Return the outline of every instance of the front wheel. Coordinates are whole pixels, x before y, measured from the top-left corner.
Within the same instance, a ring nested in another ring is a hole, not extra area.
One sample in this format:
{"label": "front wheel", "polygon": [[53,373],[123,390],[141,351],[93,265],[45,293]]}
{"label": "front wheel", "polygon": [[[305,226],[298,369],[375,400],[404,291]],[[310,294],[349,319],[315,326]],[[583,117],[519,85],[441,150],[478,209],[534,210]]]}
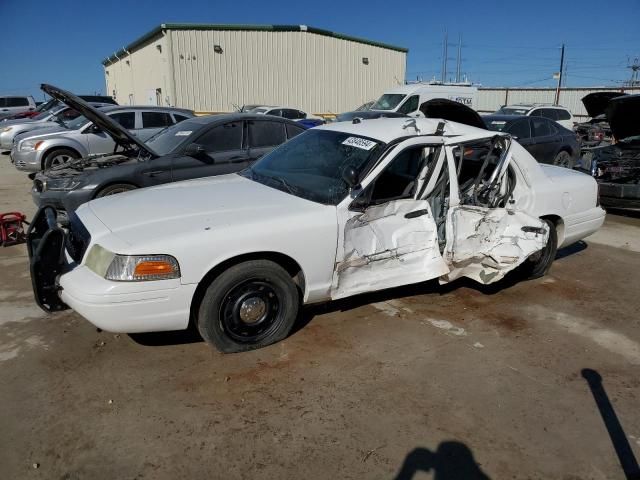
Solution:
{"label": "front wheel", "polygon": [[549,230],[549,237],[546,246],[541,250],[535,253],[528,258],[523,265],[525,276],[530,279],[533,279],[541,277],[547,274],[551,267],[556,255],[558,243],[557,232],[556,225],[550,220],[544,219],[541,221],[545,222]]}
{"label": "front wheel", "polygon": [[288,334],[293,326],[297,317],[299,305],[299,296],[297,287],[288,272],[276,263],[266,260],[252,260],[232,266],[215,279],[206,290],[198,311],[197,326],[202,337],[223,353],[232,353],[260,348],[284,339]]}
{"label": "front wheel", "polygon": [[99,191],[95,198],[99,198],[129,191],[136,189],[135,185],[127,184],[114,184],[106,187]]}
{"label": "front wheel", "polygon": [[75,151],[68,149],[56,149],[47,154],[45,158],[43,163],[44,169],[48,169],[65,164],[70,161],[79,158],[79,155]]}

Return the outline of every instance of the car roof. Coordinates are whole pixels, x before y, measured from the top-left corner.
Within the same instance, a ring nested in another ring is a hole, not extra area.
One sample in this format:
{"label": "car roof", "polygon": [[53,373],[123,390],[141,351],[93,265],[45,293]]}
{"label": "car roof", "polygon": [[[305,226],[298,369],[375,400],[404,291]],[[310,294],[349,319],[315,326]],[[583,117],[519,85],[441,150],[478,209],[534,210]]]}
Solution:
{"label": "car roof", "polygon": [[275,121],[293,123],[291,124],[299,125],[299,123],[281,117],[269,115],[247,113],[243,112],[237,112],[235,113],[223,114],[199,116],[191,118],[187,121],[194,123],[202,124],[202,125],[219,122],[228,121],[253,120],[261,120],[270,119]]}
{"label": "car roof", "polygon": [[503,108],[543,108],[558,109],[569,110],[563,106],[550,104],[534,103],[520,103],[518,104],[512,104],[503,106]]}
{"label": "car roof", "polygon": [[[152,105],[112,105],[112,104],[101,109],[102,112],[108,112],[122,110],[140,110],[153,111],[155,110],[163,112],[163,111],[170,112],[195,114],[191,110],[173,107],[167,107]],[[88,102],[89,104],[93,106],[93,102]]]}
{"label": "car roof", "polygon": [[435,133],[440,122],[445,122],[444,136],[471,135],[492,135],[496,133],[475,127],[445,120],[433,118],[380,118],[354,123],[349,121],[332,123],[315,127],[314,129],[337,131],[370,138],[386,143],[408,136],[431,135]]}
{"label": "car roof", "polygon": [[486,115],[482,117],[485,121],[501,121],[510,122],[522,119],[530,118],[529,116],[523,115],[516,115],[496,114],[492,114],[490,115]]}

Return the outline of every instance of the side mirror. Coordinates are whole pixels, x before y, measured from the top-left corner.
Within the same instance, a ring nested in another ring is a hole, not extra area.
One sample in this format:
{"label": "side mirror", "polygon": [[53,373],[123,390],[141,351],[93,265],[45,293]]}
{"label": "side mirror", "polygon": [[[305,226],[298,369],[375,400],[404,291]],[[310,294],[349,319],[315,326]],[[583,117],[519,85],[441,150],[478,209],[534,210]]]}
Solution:
{"label": "side mirror", "polygon": [[185,155],[193,157],[197,157],[203,155],[205,152],[205,148],[202,144],[192,143],[187,146],[185,150]]}
{"label": "side mirror", "polygon": [[358,174],[354,167],[348,166],[344,168],[342,174],[342,178],[344,182],[348,185],[350,189],[355,189],[359,187],[359,181]]}

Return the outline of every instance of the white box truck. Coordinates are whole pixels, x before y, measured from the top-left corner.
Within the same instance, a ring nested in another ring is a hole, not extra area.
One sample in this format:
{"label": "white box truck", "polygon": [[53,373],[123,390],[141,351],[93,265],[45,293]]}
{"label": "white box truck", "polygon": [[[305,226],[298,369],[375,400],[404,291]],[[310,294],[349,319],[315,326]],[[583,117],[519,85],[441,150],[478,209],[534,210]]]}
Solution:
{"label": "white box truck", "polygon": [[372,105],[371,110],[380,111],[391,111],[405,114],[410,116],[419,117],[425,116],[419,110],[420,105],[429,100],[437,98],[443,98],[459,102],[476,110],[478,91],[477,87],[467,85],[435,84],[416,83],[401,86],[385,91],[381,97]]}

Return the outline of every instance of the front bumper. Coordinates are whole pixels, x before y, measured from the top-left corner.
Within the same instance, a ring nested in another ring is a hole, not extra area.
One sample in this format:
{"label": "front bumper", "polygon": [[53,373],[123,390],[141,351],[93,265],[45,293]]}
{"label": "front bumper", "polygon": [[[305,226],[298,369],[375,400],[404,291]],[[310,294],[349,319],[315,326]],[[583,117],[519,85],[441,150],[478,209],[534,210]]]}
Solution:
{"label": "front bumper", "polygon": [[55,190],[51,190],[39,191],[34,182],[31,192],[32,198],[34,202],[38,207],[51,206],[58,210],[65,210],[69,212],[74,211],[81,205],[91,200],[93,194],[93,190],[78,189],[69,191]]}
{"label": "front bumper", "polygon": [[14,135],[12,131],[8,131],[10,132],[4,132],[0,133],[0,150],[11,150],[13,146],[13,141]]}
{"label": "front bumper", "polygon": [[197,284],[181,284],[179,279],[143,282],[118,282],[107,280],[80,263],[73,261],[67,238],[69,233],[56,223],[57,211],[51,207],[44,207],[38,211],[28,231],[27,240],[33,289],[37,304],[47,313],[72,308],[94,325],[107,331],[127,333],[162,331],[187,329],[189,321],[191,304]]}
{"label": "front bumper", "polygon": [[61,300],[98,328],[112,332],[129,333],[181,330],[188,328],[191,304],[197,284],[180,284],[180,279],[144,282],[114,282],[100,277],[83,264],[62,275],[59,280]]}
{"label": "front bumper", "polygon": [[11,151],[11,160],[14,164],[16,168],[21,171],[33,172],[37,172],[41,170],[40,166],[41,166],[40,160],[38,157],[38,151],[25,152],[17,151],[17,147],[15,143]]}

